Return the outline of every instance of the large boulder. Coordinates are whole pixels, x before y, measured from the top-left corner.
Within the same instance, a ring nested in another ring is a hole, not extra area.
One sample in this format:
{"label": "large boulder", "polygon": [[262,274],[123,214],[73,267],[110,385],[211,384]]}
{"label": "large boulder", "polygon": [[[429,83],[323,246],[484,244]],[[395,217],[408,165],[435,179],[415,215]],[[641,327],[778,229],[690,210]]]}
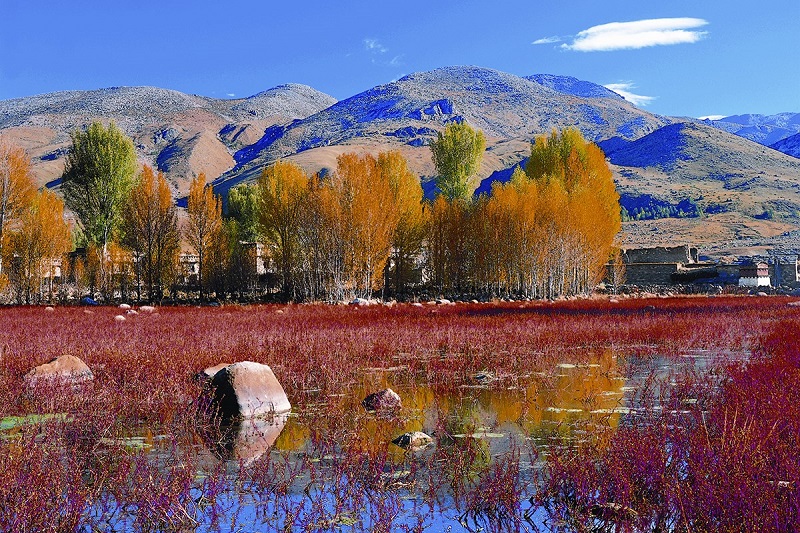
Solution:
{"label": "large boulder", "polygon": [[380,413],[386,413],[399,411],[402,407],[401,403],[401,399],[399,395],[391,389],[387,388],[369,395],[363,399],[362,404],[367,411],[374,411]]}
{"label": "large boulder", "polygon": [[260,416],[284,413],[291,410],[291,405],[282,387],[269,366],[249,361],[245,361],[232,364],[218,371],[211,380],[211,408],[225,420],[251,418]]}
{"label": "large boulder", "polygon": [[80,359],[71,355],[62,355],[45,364],[36,367],[30,370],[23,378],[25,383],[29,385],[34,385],[44,382],[51,384],[75,384],[95,379],[93,373],[85,363]]}

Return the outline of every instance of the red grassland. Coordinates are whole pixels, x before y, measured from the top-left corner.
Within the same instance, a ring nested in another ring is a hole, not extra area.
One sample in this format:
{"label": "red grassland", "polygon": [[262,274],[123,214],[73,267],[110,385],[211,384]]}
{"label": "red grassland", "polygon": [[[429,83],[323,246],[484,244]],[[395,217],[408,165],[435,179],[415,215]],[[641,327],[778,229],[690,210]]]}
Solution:
{"label": "red grassland", "polygon": [[[424,382],[437,395],[451,395],[480,371],[489,370],[498,378],[488,386],[500,389],[521,384],[534,372],[552,372],[557,363],[587,364],[596,353],[609,348],[638,363],[705,350],[720,363],[713,379],[689,373],[676,378],[676,386],[642,403],[655,407],[581,446],[550,450],[547,482],[534,490],[519,484],[519,448],[490,464],[474,479],[475,449],[438,447],[434,455],[450,469],[435,475],[447,477],[458,509],[474,516],[500,516],[518,523],[523,512],[522,497],[574,529],[617,523],[636,530],[671,528],[729,529],[738,522],[780,530],[797,523],[799,467],[792,455],[800,431],[797,392],[800,310],[781,297],[691,297],[647,300],[588,300],[486,304],[366,306],[289,305],[163,308],[115,322],[118,309],[63,307],[50,312],[32,307],[0,309],[0,419],[34,413],[64,413],[60,417],[18,430],[0,443],[0,526],[47,525],[58,515],[61,530],[74,530],[84,523],[100,524],[110,516],[128,515],[135,528],[154,529],[195,521],[214,525],[208,511],[196,506],[197,498],[211,500],[231,489],[219,467],[198,483],[190,473],[199,460],[180,443],[197,442],[195,410],[200,387],[191,376],[216,363],[252,360],[272,366],[309,434],[311,445],[321,458],[334,449],[345,452],[337,469],[343,479],[361,479],[361,499],[376,489],[374,475],[392,464],[385,445],[366,454],[353,424],[371,423],[353,409],[362,398],[352,398],[368,369],[394,367],[393,380],[410,388]],[[27,391],[22,378],[29,369],[63,353],[78,356],[94,371],[95,381],[79,390]],[[112,454],[102,445],[144,426],[151,432],[169,435],[176,444],[159,457],[117,449]],[[259,479],[278,494],[288,494],[291,477],[316,471],[313,461],[248,471],[249,483]],[[275,496],[274,506],[285,505],[285,522],[295,515],[309,527],[320,517]],[[395,517],[401,511],[369,504],[367,515]],[[423,501],[434,502],[441,497],[428,491]],[[443,481],[429,472],[429,486]],[[725,504],[748,497],[752,503]],[[738,363],[753,352],[750,363]]]}

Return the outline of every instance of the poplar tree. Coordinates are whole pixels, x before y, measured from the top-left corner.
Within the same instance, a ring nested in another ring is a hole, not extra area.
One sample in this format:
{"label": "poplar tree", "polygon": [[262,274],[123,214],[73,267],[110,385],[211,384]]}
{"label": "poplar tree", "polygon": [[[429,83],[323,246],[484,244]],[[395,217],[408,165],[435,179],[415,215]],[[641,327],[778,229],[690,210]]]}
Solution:
{"label": "poplar tree", "polygon": [[293,298],[296,281],[301,266],[299,237],[301,216],[305,197],[308,191],[309,179],[302,168],[293,163],[278,161],[263,171],[257,184],[259,222],[266,241],[272,250],[277,261],[282,281],[282,293],[287,300]]}
{"label": "poplar tree", "polygon": [[166,281],[173,272],[178,257],[180,236],[177,220],[177,212],[170,191],[162,172],[155,174],[152,168],[145,166],[136,184],[131,190],[124,212],[124,243],[134,251],[138,262],[137,273],[139,280],[143,277],[150,299],[161,299]]}
{"label": "poplar tree", "polygon": [[191,182],[187,205],[188,217],[184,230],[184,235],[186,240],[198,256],[198,283],[200,291],[200,299],[203,300],[206,281],[204,274],[208,271],[207,258],[211,250],[222,237],[222,230],[221,203],[219,198],[213,193],[213,189],[206,184],[206,175],[201,173]]}
{"label": "poplar tree", "polygon": [[122,208],[132,186],[137,167],[137,162],[133,143],[112,121],[106,129],[100,122],[94,122],[84,131],[76,131],[71,135],[72,146],[68,154],[62,179],[62,190],[67,207],[77,215],[83,225],[84,233],[90,243],[97,244],[105,254],[107,244],[116,237],[122,221]]}
{"label": "poplar tree", "polygon": [[8,146],[0,143],[0,274],[2,274],[2,268],[3,246],[6,239],[6,228],[9,222],[19,218],[33,200],[35,191],[32,177],[30,160],[22,148]]}
{"label": "poplar tree", "polygon": [[486,143],[482,131],[476,131],[465,122],[454,122],[447,125],[444,131],[437,133],[437,138],[431,142],[430,146],[437,173],[436,183],[441,195],[451,202],[457,199],[466,199],[470,192],[469,181],[479,170]]}
{"label": "poplar tree", "polygon": [[52,294],[52,281],[55,274],[55,261],[63,257],[71,246],[71,237],[69,227],[64,219],[64,202],[53,193],[45,189],[35,194],[31,202],[21,213],[19,229],[10,237],[11,248],[18,262],[14,276],[21,301],[24,297],[25,303],[31,303],[32,296],[40,300],[43,280],[46,276],[50,281],[49,289]]}
{"label": "poplar tree", "polygon": [[381,173],[388,181],[393,194],[398,216],[397,224],[392,239],[392,249],[394,288],[395,294],[400,294],[404,291],[416,259],[421,253],[426,231],[426,212],[423,208],[423,191],[418,177],[408,169],[408,165],[406,160],[399,151],[391,151],[378,154],[378,163]]}

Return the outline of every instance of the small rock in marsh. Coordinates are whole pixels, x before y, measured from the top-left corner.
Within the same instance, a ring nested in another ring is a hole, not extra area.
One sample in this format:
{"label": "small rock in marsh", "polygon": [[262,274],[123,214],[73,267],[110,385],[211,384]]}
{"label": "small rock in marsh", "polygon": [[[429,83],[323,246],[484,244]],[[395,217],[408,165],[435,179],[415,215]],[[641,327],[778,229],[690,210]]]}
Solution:
{"label": "small rock in marsh", "polygon": [[117,307],[122,310],[130,310],[131,308],[132,307],[128,304],[124,303],[121,304]]}
{"label": "small rock in marsh", "polygon": [[593,517],[598,518],[606,522],[614,522],[622,520],[631,521],[638,518],[638,514],[634,509],[612,502],[602,504],[595,504],[590,509],[590,513]]}
{"label": "small rock in marsh", "polygon": [[151,313],[155,312],[156,308],[153,306],[146,305],[144,306],[140,306],[139,309],[140,312]]}
{"label": "small rock in marsh", "polygon": [[494,373],[487,370],[483,370],[478,372],[473,376],[473,380],[477,383],[482,385],[487,384],[495,380],[496,378]]}
{"label": "small rock in marsh", "polygon": [[350,305],[363,306],[370,305],[370,301],[362,298],[354,298],[350,303]]}
{"label": "small rock in marsh", "polygon": [[23,378],[24,382],[30,386],[34,385],[42,381],[52,382],[73,383],[71,384],[94,380],[93,373],[85,363],[80,359],[71,355],[62,355],[45,364],[36,367],[29,371]]}
{"label": "small rock in marsh", "polygon": [[122,323],[120,322],[125,322],[126,320],[125,316],[121,315],[116,315],[114,318],[115,322]]}
{"label": "small rock in marsh", "polygon": [[419,302],[415,302],[411,304],[411,305],[415,307],[423,307],[423,304]]}
{"label": "small rock in marsh", "polygon": [[441,299],[438,299],[434,302],[438,305],[448,305],[452,303],[449,299],[443,298],[439,298]]}
{"label": "small rock in marsh", "polygon": [[139,313],[135,310],[133,309],[129,309],[126,311],[126,315],[136,315]]}
{"label": "small rock in marsh", "polygon": [[394,411],[401,409],[401,399],[399,395],[391,389],[388,388],[368,395],[362,402],[362,404],[367,411],[384,412],[382,413]]}
{"label": "small rock in marsh", "polygon": [[45,308],[46,313],[47,312],[54,312],[54,307],[50,306],[49,306]]}
{"label": "small rock in marsh", "polygon": [[392,440],[392,443],[404,449],[412,451],[417,451],[422,449],[431,444],[433,440],[432,437],[423,432],[416,431],[414,432],[408,432],[401,435]]}

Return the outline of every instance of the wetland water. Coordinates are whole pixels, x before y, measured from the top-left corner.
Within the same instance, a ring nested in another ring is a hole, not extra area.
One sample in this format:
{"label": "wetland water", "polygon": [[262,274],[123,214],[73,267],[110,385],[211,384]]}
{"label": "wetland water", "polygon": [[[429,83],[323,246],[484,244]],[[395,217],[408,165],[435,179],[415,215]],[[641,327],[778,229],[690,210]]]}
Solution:
{"label": "wetland water", "polygon": [[[436,531],[523,530],[550,529],[544,516],[527,501],[539,480],[551,446],[571,445],[612,431],[637,413],[640,387],[649,378],[669,386],[671,374],[684,370],[702,371],[715,362],[710,352],[696,351],[668,360],[652,356],[639,360],[607,349],[583,358],[584,363],[561,362],[549,371],[510,377],[483,372],[455,387],[432,387],[408,374],[404,367],[364,369],[363,379],[334,394],[306,389],[290,415],[246,421],[224,431],[199,430],[197,436],[181,443],[183,455],[194,456],[195,482],[201,482],[222,468],[229,484],[212,498],[216,509],[204,523],[193,524],[194,531],[281,530],[287,526],[311,530],[346,530],[351,527],[373,529],[388,520],[397,529]],[[387,417],[365,412],[360,402],[368,393],[388,387],[398,392],[404,405],[398,414]],[[174,454],[175,440],[144,429],[134,431],[125,443],[150,456]],[[419,430],[433,437],[432,444],[412,453],[390,442],[400,434]],[[513,478],[514,494],[502,494],[502,476]],[[200,503],[212,501],[203,489],[192,493]]]}

